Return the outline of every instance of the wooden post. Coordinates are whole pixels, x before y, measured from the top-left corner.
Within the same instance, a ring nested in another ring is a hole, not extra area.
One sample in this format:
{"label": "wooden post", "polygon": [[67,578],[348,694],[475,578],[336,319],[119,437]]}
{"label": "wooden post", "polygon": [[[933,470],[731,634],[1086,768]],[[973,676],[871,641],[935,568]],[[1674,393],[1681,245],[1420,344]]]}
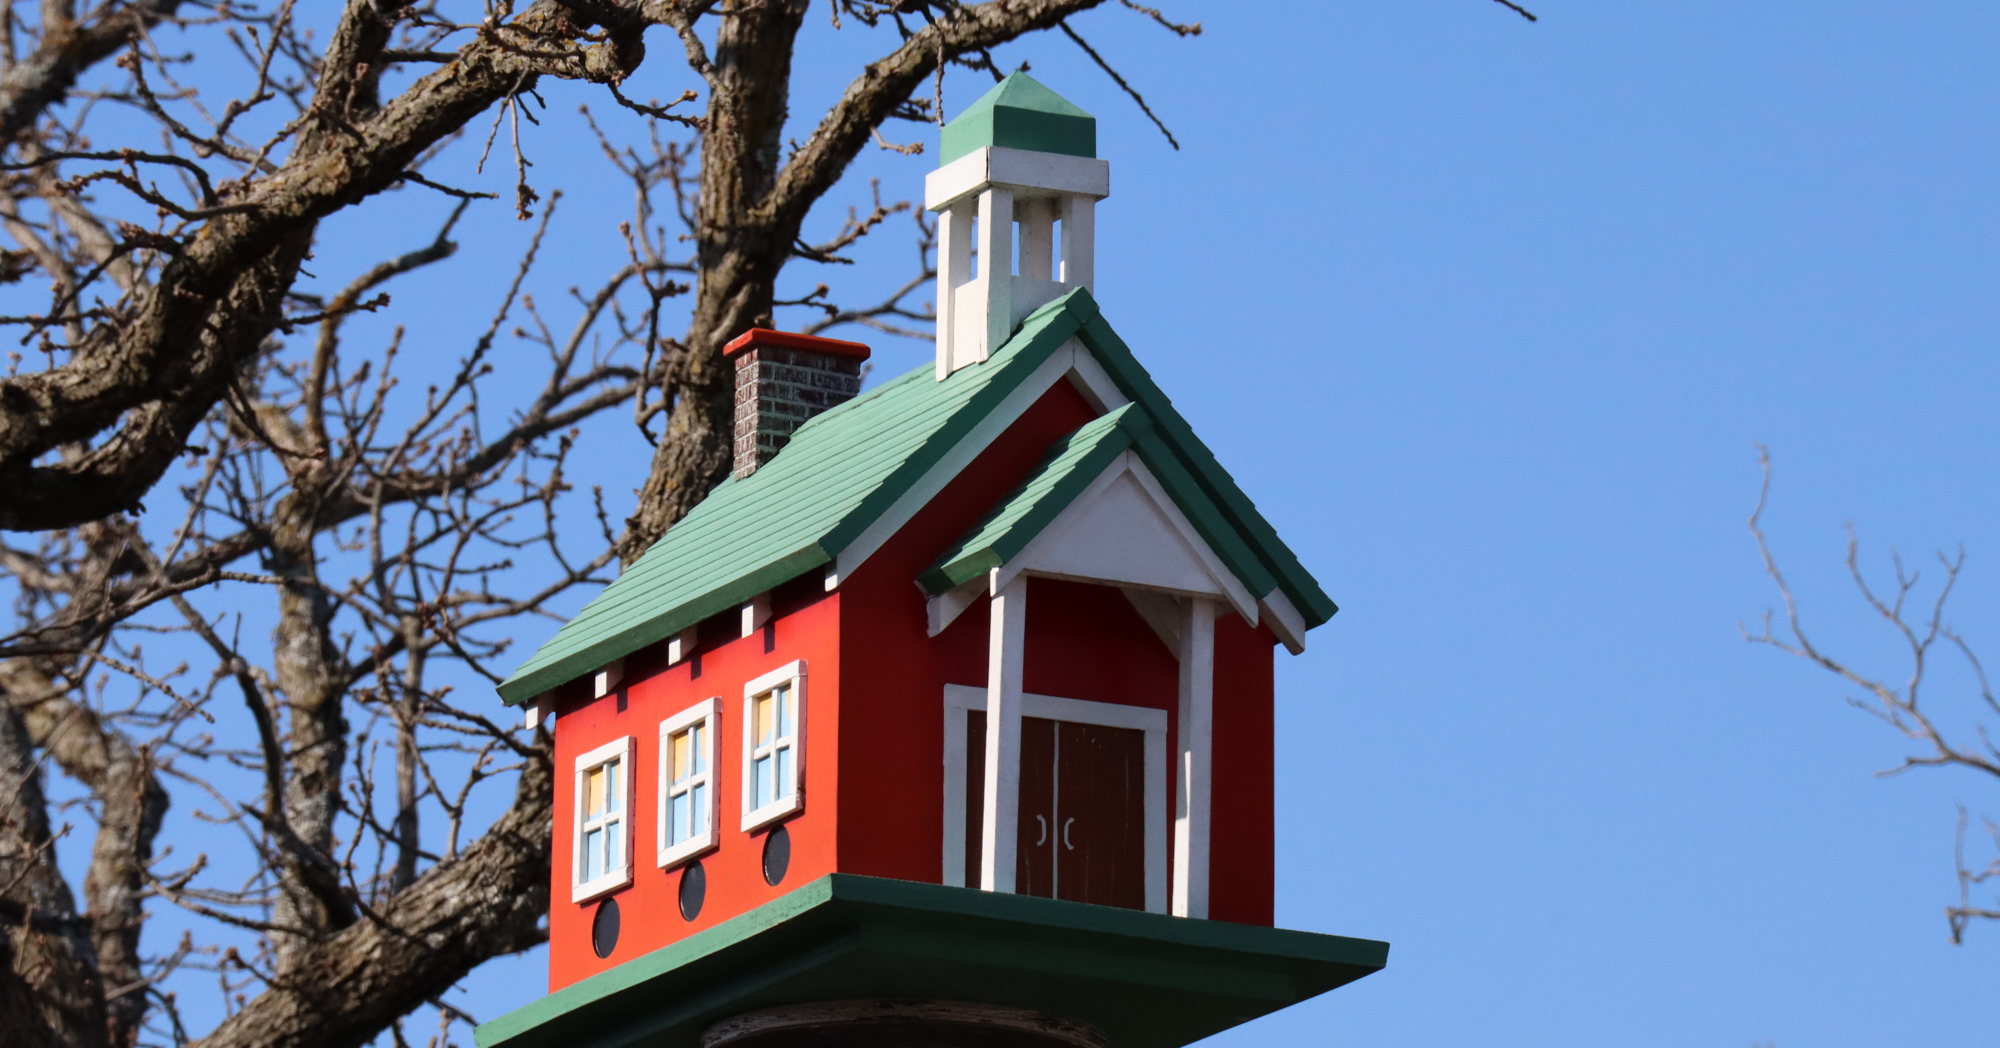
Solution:
{"label": "wooden post", "polygon": [[983,317],[975,319],[975,323],[983,320],[983,336],[969,353],[954,343],[954,367],[986,360],[1003,345],[1011,332],[1014,219],[1012,190],[995,185],[982,190],[978,198],[979,284],[983,290]]}
{"label": "wooden post", "polygon": [[1094,211],[1096,199],[1076,193],[1066,193],[1062,199],[1062,234],[1061,238],[1062,268],[1060,282],[1069,287],[1093,288],[1094,276]]}
{"label": "wooden post", "polygon": [[1179,665],[1178,747],[1172,912],[1176,916],[1207,918],[1210,822],[1214,631],[1216,604],[1203,598],[1189,598],[1181,631]]}
{"label": "wooden post", "polygon": [[1022,202],[1020,209],[1020,276],[1045,280],[1052,280],[1053,233],[1056,216],[1056,201],[1044,198]]}
{"label": "wooden post", "polygon": [[989,669],[980,887],[984,890],[1013,893],[1016,887],[1017,838],[1027,577],[1018,575],[992,595],[990,609]]}
{"label": "wooden post", "polygon": [[958,316],[956,305],[959,289],[971,280],[972,244],[975,208],[970,201],[962,201],[943,210],[939,217],[937,312],[937,378],[942,381],[954,368]]}

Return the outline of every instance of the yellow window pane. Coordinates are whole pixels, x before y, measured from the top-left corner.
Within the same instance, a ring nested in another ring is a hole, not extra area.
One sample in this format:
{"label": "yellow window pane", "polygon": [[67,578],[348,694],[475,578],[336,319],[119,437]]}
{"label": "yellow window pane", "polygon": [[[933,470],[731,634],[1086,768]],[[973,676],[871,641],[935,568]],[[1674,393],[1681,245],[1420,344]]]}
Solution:
{"label": "yellow window pane", "polygon": [[603,813],[606,796],[606,769],[601,766],[590,770],[586,774],[586,801],[585,808],[587,815],[594,817]]}
{"label": "yellow window pane", "polygon": [[682,732],[671,737],[671,782],[679,782],[687,778],[691,770],[690,754],[692,741],[692,732]]}
{"label": "yellow window pane", "polygon": [[772,739],[777,705],[770,693],[757,698],[755,702],[756,714],[756,737],[759,744],[768,742]]}

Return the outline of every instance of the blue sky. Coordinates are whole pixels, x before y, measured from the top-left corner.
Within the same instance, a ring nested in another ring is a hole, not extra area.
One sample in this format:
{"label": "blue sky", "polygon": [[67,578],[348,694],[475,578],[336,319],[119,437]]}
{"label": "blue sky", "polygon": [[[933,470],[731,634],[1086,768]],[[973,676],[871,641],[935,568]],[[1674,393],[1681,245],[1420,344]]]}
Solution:
{"label": "blue sky", "polygon": [[[1964,542],[1973,554],[1953,621],[1994,651],[1995,391],[1995,10],[1964,4],[1542,2],[1535,25],[1481,0],[1176,5],[1170,14],[1205,26],[1185,42],[1115,9],[1077,20],[1176,132],[1178,152],[1066,40],[1039,38],[1000,52],[1097,116],[1115,193],[1100,209],[1098,298],[1140,357],[1344,608],[1302,657],[1280,660],[1280,924],[1391,940],[1392,965],[1378,976],[1218,1038],[1222,1044],[1867,1046],[1986,1039],[2000,927],[1948,944],[1954,801],[2000,814],[1989,784],[1943,772],[1875,779],[1903,753],[1886,728],[1844,705],[1831,677],[1740,639],[1737,625],[1774,602],[1744,524],[1757,492],[1756,442],[1771,446],[1778,471],[1768,524],[1824,641],[1877,673],[1902,668],[1840,576],[1844,522],[1853,520],[1876,567],[1891,544],[1917,557]],[[876,41],[815,26],[800,62],[795,114],[817,114]],[[831,202],[861,201],[869,175],[892,197],[917,194],[929,160],[873,152]],[[468,994],[493,1009],[540,991],[533,958],[489,969]],[[904,277],[908,247],[891,234],[842,286],[886,286]],[[929,347],[876,338],[882,375],[922,364]],[[670,98],[684,80],[663,60],[640,90]],[[609,202],[569,200],[563,221],[588,229]],[[957,72],[945,84],[950,112],[985,89]],[[638,480],[619,462],[599,479],[620,493]],[[1937,699],[1966,695],[1948,666]]]}
{"label": "blue sky", "polygon": [[1942,772],[1876,780],[1902,753],[1885,727],[1846,707],[1831,677],[1738,638],[1737,624],[1773,603],[1743,522],[1757,495],[1756,441],[1771,446],[1778,470],[1769,526],[1827,643],[1880,673],[1902,670],[1839,576],[1844,521],[1853,520],[1872,554],[1967,544],[1973,556],[1954,621],[1993,651],[1995,294],[1993,10],[1970,5],[1542,3],[1537,25],[1475,0],[1175,6],[1206,32],[1182,43],[1108,10],[1082,23],[1181,138],[1175,153],[1107,80],[1054,40],[1018,48],[1040,78],[1097,115],[1115,193],[1101,208],[1099,297],[1121,332],[1344,608],[1301,658],[1280,657],[1280,923],[1394,942],[1388,971],[1218,1039],[1230,1045],[1888,1045],[1989,1039],[2000,927],[1952,948],[1940,910],[1952,897],[1953,801],[2000,811],[1989,784]]}
{"label": "blue sky", "polygon": [[[1183,41],[1114,6],[1075,23],[1137,86],[1182,142],[1179,152],[1064,38],[1041,36],[998,53],[1096,115],[1115,193],[1099,208],[1098,296],[1113,324],[1343,608],[1300,658],[1280,655],[1279,923],[1393,942],[1386,972],[1216,1039],[1225,1045],[1861,1046],[1989,1040],[2000,926],[1948,944],[1955,801],[2000,816],[1992,785],[1946,771],[1876,779],[1905,752],[1887,728],[1844,706],[1835,680],[1737,634],[1775,598],[1744,525],[1758,488],[1755,444],[1769,444],[1778,468],[1768,524],[1821,640],[1873,673],[1904,670],[1841,576],[1845,521],[1859,528],[1870,565],[1964,543],[1972,554],[1952,619],[1976,646],[2000,652],[1995,496],[1996,64],[2000,9],[1974,4],[1542,0],[1534,25],[1485,0],[1173,4],[1205,33]],[[630,207],[571,113],[580,100],[620,117],[586,88],[544,85],[554,118],[526,133],[537,187],[568,189],[535,285],[549,304],[622,260],[613,225]],[[496,204],[468,217],[461,256],[394,289],[423,311],[350,324],[353,343],[403,322],[413,374],[448,367],[492,314],[496,286],[530,232]],[[404,192],[327,224],[314,270],[336,285],[399,243],[427,243],[444,204]],[[884,39],[827,26],[817,4],[796,71],[794,114],[814,118]],[[576,474],[623,514],[645,457],[627,423],[594,426]],[[880,177],[886,198],[915,197],[934,157],[869,152],[814,223],[827,228]],[[536,954],[492,965],[469,980],[462,1001],[484,1018],[541,994],[545,962]],[[836,277],[855,301],[907,277],[910,247],[893,225]],[[627,92],[669,98],[691,84],[668,38]],[[879,376],[929,361],[929,346],[852,333],[874,343]],[[1964,675],[1947,665],[1935,683],[1950,724],[1969,723]],[[475,177],[462,147],[433,172],[504,191],[506,171]],[[987,86],[961,70],[944,87],[953,113]]]}

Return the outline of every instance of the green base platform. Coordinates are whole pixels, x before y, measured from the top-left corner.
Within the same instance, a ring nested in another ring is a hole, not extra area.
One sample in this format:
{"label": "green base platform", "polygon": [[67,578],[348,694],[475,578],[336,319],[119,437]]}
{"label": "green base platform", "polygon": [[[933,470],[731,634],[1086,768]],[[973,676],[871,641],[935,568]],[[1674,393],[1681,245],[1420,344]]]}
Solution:
{"label": "green base platform", "polygon": [[962,1001],[1019,1007],[1090,1023],[1118,1048],[1176,1048],[1369,975],[1387,965],[1388,942],[1198,920],[1032,897],[834,873],[734,919],[570,986],[477,1028],[478,1048],[696,1048],[707,1025],[750,1010],[820,1001],[884,999]]}

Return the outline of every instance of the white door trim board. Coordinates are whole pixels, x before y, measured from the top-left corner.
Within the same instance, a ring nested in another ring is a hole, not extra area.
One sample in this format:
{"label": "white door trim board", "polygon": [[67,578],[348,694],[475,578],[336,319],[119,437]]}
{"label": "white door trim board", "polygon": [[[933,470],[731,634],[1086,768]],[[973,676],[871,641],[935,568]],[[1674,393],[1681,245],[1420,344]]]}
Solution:
{"label": "white door trim board", "polygon": [[[1145,888],[1146,910],[1158,913],[1169,912],[1167,867],[1168,835],[1164,796],[1167,789],[1167,711],[1153,708],[1026,693],[1021,696],[1022,716],[1140,730],[1145,733],[1144,750]],[[965,796],[967,711],[986,709],[986,689],[961,685],[944,686],[944,811],[943,880],[946,885],[963,886],[968,883],[965,866],[966,804]]]}

